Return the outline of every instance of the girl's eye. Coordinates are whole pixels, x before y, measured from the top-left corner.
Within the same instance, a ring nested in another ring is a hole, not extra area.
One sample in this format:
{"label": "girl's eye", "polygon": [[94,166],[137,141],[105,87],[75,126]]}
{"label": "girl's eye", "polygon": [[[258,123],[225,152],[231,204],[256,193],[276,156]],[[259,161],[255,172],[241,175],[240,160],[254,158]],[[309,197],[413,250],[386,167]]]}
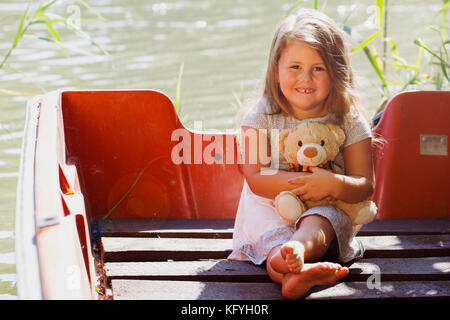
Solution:
{"label": "girl's eye", "polygon": [[325,142],[324,140],[321,140],[321,146],[324,146]]}
{"label": "girl's eye", "polygon": [[290,67],[293,69],[300,69],[300,66],[298,65],[294,65]]}
{"label": "girl's eye", "polygon": [[316,71],[325,71],[325,68],[318,66],[313,69]]}
{"label": "girl's eye", "polygon": [[303,144],[302,141],[299,141],[298,144],[299,147],[302,147]]}

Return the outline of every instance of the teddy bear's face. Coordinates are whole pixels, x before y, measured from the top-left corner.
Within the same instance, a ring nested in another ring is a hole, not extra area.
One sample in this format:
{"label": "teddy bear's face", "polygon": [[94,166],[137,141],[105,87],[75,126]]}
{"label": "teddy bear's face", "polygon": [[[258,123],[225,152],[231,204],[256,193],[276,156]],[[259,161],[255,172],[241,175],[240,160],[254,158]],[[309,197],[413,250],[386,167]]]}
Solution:
{"label": "teddy bear's face", "polygon": [[330,123],[326,124],[315,122],[302,122],[296,129],[283,131],[280,135],[280,151],[289,163],[294,164],[299,164],[303,166],[317,166],[326,163],[335,159],[339,151],[339,147],[343,144],[345,137],[343,130],[338,126]]}

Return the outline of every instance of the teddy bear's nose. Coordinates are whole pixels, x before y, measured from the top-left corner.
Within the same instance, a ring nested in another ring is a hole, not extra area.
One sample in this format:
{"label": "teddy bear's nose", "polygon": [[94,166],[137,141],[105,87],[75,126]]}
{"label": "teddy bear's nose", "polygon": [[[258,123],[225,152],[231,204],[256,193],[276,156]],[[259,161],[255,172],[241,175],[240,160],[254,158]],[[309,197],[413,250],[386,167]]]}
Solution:
{"label": "teddy bear's nose", "polygon": [[318,152],[317,152],[316,148],[312,147],[307,147],[304,151],[304,155],[309,158],[315,158],[313,157],[317,156]]}

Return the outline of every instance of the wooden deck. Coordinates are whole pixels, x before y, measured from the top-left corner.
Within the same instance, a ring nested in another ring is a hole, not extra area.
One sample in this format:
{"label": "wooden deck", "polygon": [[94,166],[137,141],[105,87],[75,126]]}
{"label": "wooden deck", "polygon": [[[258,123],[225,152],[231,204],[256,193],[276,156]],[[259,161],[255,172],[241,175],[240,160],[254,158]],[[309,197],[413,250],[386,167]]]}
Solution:
{"label": "wooden deck", "polygon": [[[233,261],[226,261],[232,245],[233,220],[118,220],[102,225],[101,232],[101,255],[105,278],[105,285],[111,289],[113,299],[205,300],[273,300],[282,299],[279,285],[272,282],[268,276],[264,266],[256,266],[249,262]],[[391,220],[377,220],[363,227],[357,236],[365,245],[366,251],[363,259],[349,264],[350,274],[339,283],[329,286],[317,286],[310,291],[305,298],[309,300],[336,299],[436,299],[450,298],[450,218]]]}

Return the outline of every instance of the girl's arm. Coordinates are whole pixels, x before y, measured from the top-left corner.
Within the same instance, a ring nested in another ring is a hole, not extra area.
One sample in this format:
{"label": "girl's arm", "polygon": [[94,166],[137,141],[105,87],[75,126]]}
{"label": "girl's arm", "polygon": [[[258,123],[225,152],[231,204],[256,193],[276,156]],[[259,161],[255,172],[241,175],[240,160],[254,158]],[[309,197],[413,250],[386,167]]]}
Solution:
{"label": "girl's arm", "polygon": [[308,176],[304,176],[288,180],[297,187],[291,191],[299,195],[302,200],[308,200],[317,201],[329,197],[351,203],[359,202],[367,199],[372,195],[374,187],[374,180],[371,147],[371,139],[369,138],[353,144],[344,149],[345,175],[333,173],[324,169],[318,168],[311,168],[312,174]]}
{"label": "girl's arm", "polygon": [[281,170],[270,170],[270,158],[271,152],[269,138],[261,131],[251,127],[242,127],[242,137],[241,142],[244,150],[243,159],[243,172],[249,186],[253,193],[266,198],[274,199],[281,191],[294,189],[294,186],[288,182],[288,179],[300,176],[303,174],[301,173],[289,172]]}
{"label": "girl's arm", "polygon": [[372,147],[371,138],[369,138],[353,144],[344,149],[345,175],[337,175],[337,186],[335,189],[334,197],[349,203],[359,202],[367,199],[371,196],[374,190],[374,178],[372,158]]}

